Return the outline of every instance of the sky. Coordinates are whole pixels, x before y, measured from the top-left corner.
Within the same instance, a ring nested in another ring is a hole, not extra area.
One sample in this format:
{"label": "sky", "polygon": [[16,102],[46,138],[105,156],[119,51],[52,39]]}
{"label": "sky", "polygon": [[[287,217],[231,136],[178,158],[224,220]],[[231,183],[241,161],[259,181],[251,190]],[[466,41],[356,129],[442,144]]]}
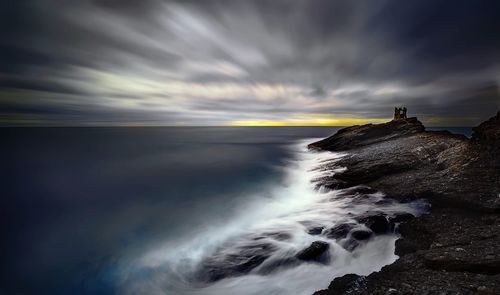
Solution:
{"label": "sky", "polygon": [[500,111],[500,0],[407,0],[184,0],[180,1],[156,0],[27,0],[22,1],[2,1],[0,5],[0,126],[23,125],[47,126],[236,125],[269,125],[273,126],[330,125],[342,126],[390,120],[395,106],[407,106],[409,116],[416,116],[429,126],[473,126]]}

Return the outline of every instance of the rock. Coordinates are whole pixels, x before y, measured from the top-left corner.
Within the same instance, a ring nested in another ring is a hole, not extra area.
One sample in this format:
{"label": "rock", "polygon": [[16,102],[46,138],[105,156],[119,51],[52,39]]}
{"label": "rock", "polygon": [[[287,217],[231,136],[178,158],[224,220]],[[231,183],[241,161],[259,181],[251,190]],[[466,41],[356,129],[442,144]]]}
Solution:
{"label": "rock", "polygon": [[473,128],[472,141],[480,146],[482,150],[486,151],[491,154],[496,156],[496,160],[499,161],[498,155],[500,154],[500,111],[495,116],[484,122],[483,122],[478,126]]}
{"label": "rock", "polygon": [[[362,278],[354,277],[341,284],[337,277],[327,290],[318,291],[315,295],[348,294],[365,295],[370,294],[381,295],[393,292],[400,294],[500,294],[500,236],[498,232],[500,222],[500,112],[496,116],[474,128],[474,132],[471,139],[448,132],[426,132],[421,123],[414,119],[392,121],[384,124],[370,124],[345,128],[325,139],[311,144],[309,148],[333,151],[346,151],[350,153],[337,160],[334,166],[347,168],[341,173],[333,173],[324,180],[341,182],[344,188],[337,196],[342,197],[356,196],[355,187],[366,186],[385,194],[385,199],[406,202],[425,199],[428,207],[423,206],[419,218],[403,212],[385,216],[379,212],[370,212],[356,220],[370,229],[369,233],[359,233],[354,228],[341,243],[343,247],[351,251],[363,243],[371,231],[378,234],[392,232],[396,224],[401,238],[397,240],[395,254],[400,257],[395,263],[385,266],[379,271]],[[368,194],[357,193],[361,196],[369,198]],[[362,279],[362,285],[353,286]],[[387,202],[378,202],[381,207]]]}
{"label": "rock", "polygon": [[392,216],[388,218],[389,223],[391,232],[396,232],[398,227],[400,223],[408,221],[414,219],[415,217],[413,214],[404,212],[400,212],[402,213],[396,213]]}
{"label": "rock", "polygon": [[356,220],[360,223],[364,224],[369,228],[375,233],[377,234],[381,234],[386,233],[390,231],[390,226],[389,222],[384,214],[376,214],[378,215],[373,215],[359,218]]}
{"label": "rock", "polygon": [[[343,183],[343,187],[348,187],[357,186],[361,184],[369,183],[384,176],[402,173],[412,169],[412,165],[413,159],[401,159],[403,160],[383,163],[379,162],[360,162],[352,165],[356,165],[356,169],[348,169],[343,173],[335,176],[335,178]],[[339,160],[346,165],[350,165],[347,163],[355,161],[355,160],[351,158],[349,159]]]}
{"label": "rock", "polygon": [[367,195],[377,193],[378,191],[374,189],[367,186],[360,185],[358,186],[352,187],[344,189],[343,189],[336,194],[339,196],[347,196],[359,194]]}
{"label": "rock", "polygon": [[206,282],[214,282],[229,277],[241,276],[250,272],[264,262],[277,249],[274,245],[267,243],[261,243],[259,240],[254,243],[240,246],[227,245],[217,251],[211,256],[204,259],[199,270],[196,275],[198,280]]}
{"label": "rock", "polygon": [[322,187],[333,190],[342,189],[350,187],[351,185],[345,181],[338,179],[328,179],[330,180],[325,180],[321,182],[318,182],[316,186],[316,189],[320,189]]}
{"label": "rock", "polygon": [[281,241],[289,240],[292,238],[291,234],[284,232],[268,232],[270,233],[265,233],[264,235],[272,238],[276,240]]}
{"label": "rock", "polygon": [[498,245],[498,241],[494,239],[489,240],[475,240],[474,243],[457,247],[453,245],[430,249],[423,254],[423,258],[425,265],[432,269],[451,271],[463,271],[475,273],[494,274],[500,274],[500,253],[496,254]]}
{"label": "rock", "polygon": [[294,267],[300,264],[300,262],[297,258],[293,257],[287,257],[289,258],[275,259],[273,260],[269,259],[264,262],[259,268],[257,272],[262,275],[266,275],[280,270]]}
{"label": "rock", "polygon": [[304,249],[298,253],[296,254],[296,258],[306,261],[314,261],[322,263],[326,263],[329,262],[329,252],[328,254],[329,245],[328,243],[321,241],[314,241],[310,246]]}
{"label": "rock", "polygon": [[340,224],[333,227],[325,231],[325,236],[331,239],[344,239],[353,228],[355,224],[349,223],[343,223],[345,224]]}
{"label": "rock", "polygon": [[352,291],[360,288],[362,284],[362,279],[359,275],[353,274],[346,274],[346,275],[334,279],[330,284],[327,290],[315,292],[313,295],[341,295],[348,294]]}
{"label": "rock", "polygon": [[485,286],[480,286],[475,290],[477,290],[476,294],[479,295],[491,295],[498,294],[498,290],[495,290],[491,288],[489,288]]}
{"label": "rock", "polygon": [[363,230],[356,230],[351,233],[351,237],[352,237],[357,240],[360,241],[369,239],[372,235],[372,233],[371,231]]}
{"label": "rock", "polygon": [[411,240],[410,240],[403,238],[399,238],[395,243],[395,254],[399,256],[402,256],[407,254],[416,252],[418,249],[417,245]]}
{"label": "rock", "polygon": [[357,240],[353,238],[351,238],[342,242],[341,245],[344,249],[350,252],[354,251],[357,247],[361,245],[360,241]]}
{"label": "rock", "polygon": [[254,255],[249,258],[245,261],[236,265],[233,269],[238,273],[247,273],[254,268],[261,264],[264,260],[268,258],[270,256],[262,255]]}
{"label": "rock", "polygon": [[421,122],[416,119],[418,118],[407,118],[409,119],[392,121],[381,124],[376,124],[358,125],[341,129],[335,135],[309,145],[309,148],[316,148],[325,149],[333,151],[349,150],[355,148],[374,144],[375,143],[413,134],[423,132],[425,129]]}
{"label": "rock", "polygon": [[260,255],[255,255],[251,256],[244,260],[230,261],[226,264],[219,264],[215,263],[211,266],[209,261],[209,263],[204,265],[203,270],[199,274],[198,279],[208,282],[214,282],[225,278],[243,275],[249,272],[261,264],[261,263],[270,256]]}
{"label": "rock", "polygon": [[389,218],[389,222],[392,223],[399,223],[413,219],[415,216],[414,215],[410,213],[403,212],[401,213],[396,213],[394,216],[390,217]]}
{"label": "rock", "polygon": [[318,226],[320,227],[314,227],[307,229],[307,233],[311,235],[320,235],[322,232],[324,228],[323,226]]}
{"label": "rock", "polygon": [[385,198],[383,199],[376,202],[375,201],[375,205],[389,205],[394,203],[394,200],[390,199],[385,199]]}

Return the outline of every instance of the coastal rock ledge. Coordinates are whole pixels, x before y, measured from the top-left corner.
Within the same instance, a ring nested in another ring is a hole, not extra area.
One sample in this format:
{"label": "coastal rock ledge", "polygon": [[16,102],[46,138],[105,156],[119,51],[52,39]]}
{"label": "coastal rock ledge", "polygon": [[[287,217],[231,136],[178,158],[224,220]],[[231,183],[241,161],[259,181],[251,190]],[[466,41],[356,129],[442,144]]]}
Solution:
{"label": "coastal rock ledge", "polygon": [[382,191],[390,198],[405,202],[424,198],[431,204],[431,211],[422,217],[407,220],[400,224],[398,230],[401,237],[396,243],[396,254],[401,257],[393,264],[383,267],[381,271],[365,276],[350,274],[335,279],[326,290],[317,291],[314,295],[353,294],[500,294],[500,111],[496,116],[474,128],[472,138],[445,132],[426,131],[422,123],[415,118],[401,119],[382,124],[371,124],[344,128],[331,137],[311,144],[309,148],[314,149],[344,152],[348,155],[332,166],[323,169],[337,169],[338,165],[348,168],[344,172],[322,179],[322,185],[333,189],[363,185]]}

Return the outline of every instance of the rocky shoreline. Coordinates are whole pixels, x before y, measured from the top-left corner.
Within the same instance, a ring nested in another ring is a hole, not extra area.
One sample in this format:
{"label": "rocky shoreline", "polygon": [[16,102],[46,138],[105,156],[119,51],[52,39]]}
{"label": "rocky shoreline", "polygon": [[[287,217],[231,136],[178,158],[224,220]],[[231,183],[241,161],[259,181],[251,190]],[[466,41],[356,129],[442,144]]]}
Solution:
{"label": "rocky shoreline", "polygon": [[349,155],[332,164],[327,164],[323,169],[336,169],[346,167],[345,171],[321,179],[320,185],[333,189],[362,188],[382,191],[387,197],[403,202],[425,199],[431,206],[429,213],[419,218],[404,218],[397,225],[397,231],[401,237],[396,243],[396,254],[401,257],[394,263],[365,277],[351,274],[335,279],[326,290],[317,291],[314,295],[353,294],[500,294],[500,111],[496,116],[474,128],[472,138],[445,132],[426,131],[422,123],[415,118],[401,119],[382,124],[346,127],[330,137],[312,144],[308,148],[348,153]]}

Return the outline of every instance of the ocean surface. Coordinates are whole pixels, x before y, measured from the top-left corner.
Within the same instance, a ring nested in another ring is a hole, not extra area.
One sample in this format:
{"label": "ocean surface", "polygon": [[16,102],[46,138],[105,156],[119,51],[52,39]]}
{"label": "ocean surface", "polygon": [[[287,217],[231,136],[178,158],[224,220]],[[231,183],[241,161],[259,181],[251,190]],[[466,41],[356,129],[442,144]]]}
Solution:
{"label": "ocean surface", "polygon": [[[368,274],[395,260],[394,247],[395,235],[379,236],[349,252],[344,246],[323,236],[314,236],[307,233],[308,226],[319,225],[328,228],[375,207],[386,212],[408,212],[415,215],[422,214],[420,203],[398,204],[390,201],[380,208],[383,193],[372,194],[366,201],[354,203],[351,198],[340,198],[340,191],[329,191],[317,186],[317,179],[336,172],[320,168],[326,163],[333,163],[344,154],[307,151],[306,144],[335,133],[336,127],[165,127],[83,128],[0,128],[1,191],[0,206],[0,291],[0,295],[33,294],[118,294],[219,295],[230,294],[253,295],[310,294],[315,290],[327,287],[332,278],[348,273]],[[331,243],[327,262],[291,264],[285,262],[317,239]],[[264,263],[248,272],[226,273],[228,269],[247,252],[260,254],[266,250]],[[470,135],[470,128],[454,128],[452,132]]]}

